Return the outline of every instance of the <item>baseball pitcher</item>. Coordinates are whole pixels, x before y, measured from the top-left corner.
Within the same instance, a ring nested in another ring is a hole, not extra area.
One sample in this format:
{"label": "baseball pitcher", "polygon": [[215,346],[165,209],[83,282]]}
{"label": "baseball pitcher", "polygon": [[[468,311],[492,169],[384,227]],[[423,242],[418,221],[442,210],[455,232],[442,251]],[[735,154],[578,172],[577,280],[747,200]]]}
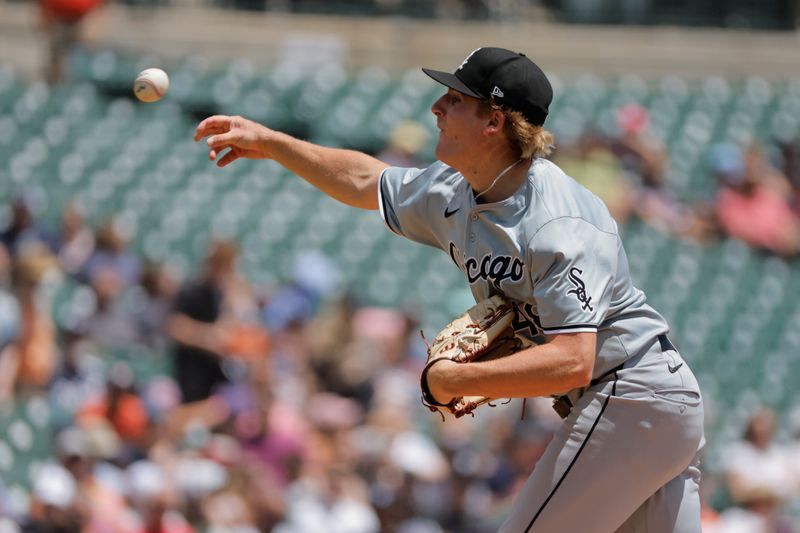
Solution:
{"label": "baseball pitcher", "polygon": [[430,404],[447,405],[462,397],[511,398],[550,396],[564,421],[518,495],[501,532],[700,532],[699,471],[697,456],[704,443],[702,394],[691,370],[667,337],[668,325],[632,283],[617,226],[603,203],[545,158],[552,148],[552,135],[543,128],[552,98],[552,87],[542,70],[523,54],[499,48],[481,48],[471,53],[453,73],[422,69],[448,90],[431,106],[440,132],[436,150],[437,162],[424,169],[390,167],[366,154],[310,144],[239,117],[213,116],[198,124],[195,139],[207,138],[210,158],[222,167],[240,158],[271,158],[336,199],[356,207],[378,210],[390,230],[408,239],[442,249],[462,271],[477,302],[498,296],[515,304],[515,335],[529,339],[526,347],[508,356],[464,363],[444,358],[426,368],[423,386]]}

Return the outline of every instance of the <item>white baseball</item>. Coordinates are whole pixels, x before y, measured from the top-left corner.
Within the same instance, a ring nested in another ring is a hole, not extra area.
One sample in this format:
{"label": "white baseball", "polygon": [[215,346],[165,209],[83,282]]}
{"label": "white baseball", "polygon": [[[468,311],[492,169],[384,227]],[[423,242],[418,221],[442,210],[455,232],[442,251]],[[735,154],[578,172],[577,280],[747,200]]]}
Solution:
{"label": "white baseball", "polygon": [[149,103],[158,101],[167,94],[169,86],[169,78],[167,74],[164,70],[157,68],[149,68],[140,72],[137,76],[134,83],[133,90],[135,95],[140,101]]}

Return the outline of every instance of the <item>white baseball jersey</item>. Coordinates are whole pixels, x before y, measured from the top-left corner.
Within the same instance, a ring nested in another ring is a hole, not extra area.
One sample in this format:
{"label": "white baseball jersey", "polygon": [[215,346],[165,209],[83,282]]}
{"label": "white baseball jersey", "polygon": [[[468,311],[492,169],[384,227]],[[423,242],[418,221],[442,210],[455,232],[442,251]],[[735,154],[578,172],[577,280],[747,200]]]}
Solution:
{"label": "white baseball jersey", "polygon": [[528,178],[512,196],[496,203],[476,204],[471,186],[458,171],[438,161],[426,169],[388,168],[381,174],[379,182],[379,203],[382,217],[392,231],[406,238],[444,250],[466,276],[476,302],[498,292],[523,304],[515,326],[517,333],[535,342],[541,342],[541,335],[569,332],[597,332],[597,350],[593,377],[600,376],[649,346],[657,336],[668,331],[667,322],[646,303],[645,293],[633,286],[626,257],[616,224],[603,202],[548,160],[536,159],[529,168]]}

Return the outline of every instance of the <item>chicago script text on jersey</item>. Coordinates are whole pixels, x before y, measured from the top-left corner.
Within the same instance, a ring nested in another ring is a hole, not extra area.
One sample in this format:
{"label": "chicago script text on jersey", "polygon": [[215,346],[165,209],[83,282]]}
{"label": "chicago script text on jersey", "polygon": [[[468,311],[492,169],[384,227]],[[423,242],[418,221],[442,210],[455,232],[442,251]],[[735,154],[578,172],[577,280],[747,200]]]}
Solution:
{"label": "chicago script text on jersey", "polygon": [[472,257],[468,257],[460,251],[454,243],[450,241],[449,246],[450,257],[454,262],[466,275],[470,284],[480,280],[491,282],[497,286],[506,279],[517,282],[523,279],[524,263],[519,258],[506,255],[500,255],[486,254],[479,259]]}

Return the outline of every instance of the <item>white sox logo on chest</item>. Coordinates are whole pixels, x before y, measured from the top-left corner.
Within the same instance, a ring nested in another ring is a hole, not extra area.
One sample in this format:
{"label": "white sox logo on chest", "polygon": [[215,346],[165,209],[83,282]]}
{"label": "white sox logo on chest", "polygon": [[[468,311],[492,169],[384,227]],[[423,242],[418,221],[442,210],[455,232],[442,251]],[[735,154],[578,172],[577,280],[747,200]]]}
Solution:
{"label": "white sox logo on chest", "polygon": [[523,279],[524,264],[519,258],[501,254],[495,255],[490,253],[483,256],[480,260],[464,255],[454,243],[450,241],[449,250],[451,258],[454,262],[466,275],[470,285],[480,280],[486,281],[499,288],[501,282],[507,279],[517,283]]}

